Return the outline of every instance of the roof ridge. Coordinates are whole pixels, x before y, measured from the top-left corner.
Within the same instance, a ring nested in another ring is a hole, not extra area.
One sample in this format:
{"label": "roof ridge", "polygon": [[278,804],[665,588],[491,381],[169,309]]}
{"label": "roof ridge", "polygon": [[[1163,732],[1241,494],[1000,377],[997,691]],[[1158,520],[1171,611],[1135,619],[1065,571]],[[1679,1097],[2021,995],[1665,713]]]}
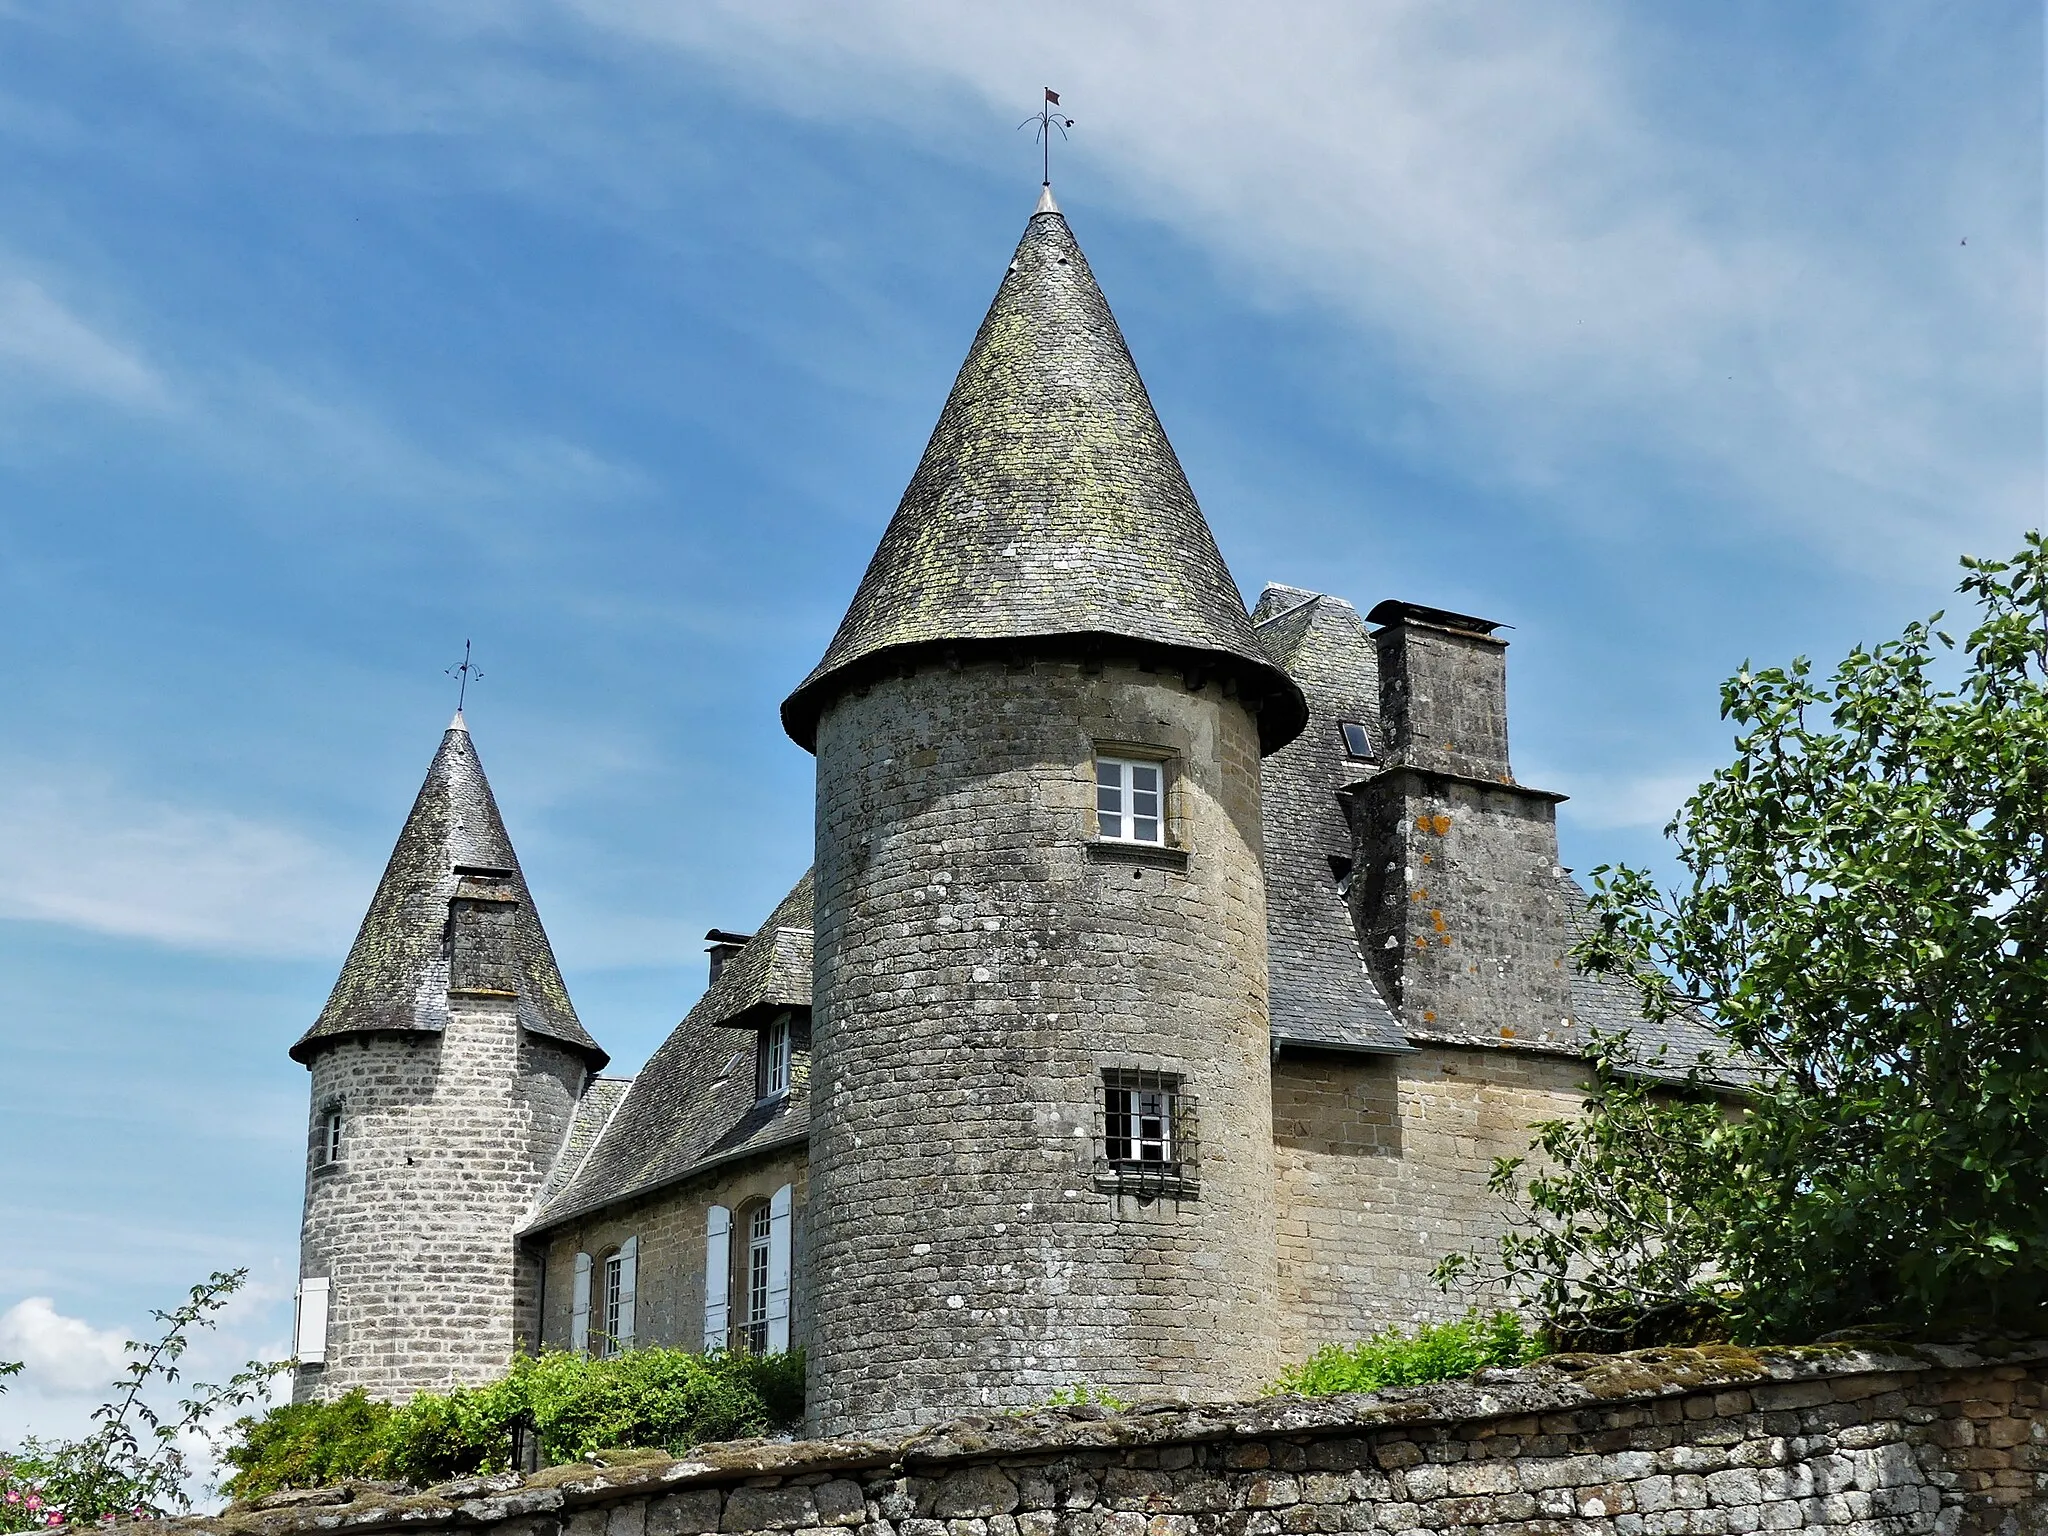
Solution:
{"label": "roof ridge", "polygon": [[[1252,621],[1255,628],[1261,628],[1287,617],[1323,600],[1330,594],[1318,593],[1308,593],[1301,602],[1285,609],[1278,610],[1261,618],[1254,616]],[[1281,586],[1280,590],[1293,591],[1304,590]]]}

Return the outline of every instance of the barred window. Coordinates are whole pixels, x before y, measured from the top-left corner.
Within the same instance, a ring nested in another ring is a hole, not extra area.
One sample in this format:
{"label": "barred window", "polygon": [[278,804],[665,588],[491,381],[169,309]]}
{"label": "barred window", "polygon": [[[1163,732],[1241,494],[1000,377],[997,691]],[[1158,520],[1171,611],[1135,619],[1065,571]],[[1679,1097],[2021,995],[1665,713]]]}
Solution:
{"label": "barred window", "polygon": [[1194,1104],[1178,1074],[1150,1069],[1109,1069],[1103,1072],[1096,1175],[1097,1188],[1147,1197],[1163,1194],[1190,1198],[1197,1188]]}
{"label": "barred window", "polygon": [[1107,1156],[1111,1162],[1167,1163],[1174,1160],[1172,1116],[1174,1094],[1166,1088],[1106,1087]]}
{"label": "barred window", "polygon": [[1096,759],[1096,805],[1099,836],[1106,840],[1152,844],[1164,844],[1164,768],[1161,763],[1101,756]]}

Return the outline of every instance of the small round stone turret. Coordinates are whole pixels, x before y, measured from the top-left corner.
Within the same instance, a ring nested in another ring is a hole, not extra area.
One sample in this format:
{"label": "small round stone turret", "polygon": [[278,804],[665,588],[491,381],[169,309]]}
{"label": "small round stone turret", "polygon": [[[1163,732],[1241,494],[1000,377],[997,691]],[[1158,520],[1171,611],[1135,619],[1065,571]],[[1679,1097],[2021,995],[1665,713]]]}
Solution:
{"label": "small round stone turret", "polygon": [[1266,657],[1084,257],[1049,197],[1032,219],[912,482],[824,660],[783,707],[786,726],[818,755],[815,971],[807,1314],[812,1428],[822,1434],[895,1428],[964,1411],[1027,1406],[1076,1381],[1130,1395],[1241,1396],[1272,1377],[1275,1362],[1275,1224],[1259,758],[1297,733],[1306,710],[1296,686]]}
{"label": "small round stone turret", "polygon": [[374,1397],[403,1401],[418,1392],[479,1383],[501,1374],[518,1338],[530,1336],[534,1280],[515,1250],[515,1231],[530,1212],[587,1080],[607,1059],[577,1020],[464,722],[458,713],[441,743],[326,1008],[290,1052],[312,1075],[303,1233],[296,1401],[331,1398],[360,1385]]}

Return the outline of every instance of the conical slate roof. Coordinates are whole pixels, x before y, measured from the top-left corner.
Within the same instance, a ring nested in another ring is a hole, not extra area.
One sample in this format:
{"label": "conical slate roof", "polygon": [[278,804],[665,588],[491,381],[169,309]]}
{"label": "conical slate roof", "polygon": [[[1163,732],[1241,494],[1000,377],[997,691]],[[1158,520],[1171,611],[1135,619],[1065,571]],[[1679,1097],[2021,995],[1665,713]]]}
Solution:
{"label": "conical slate roof", "polygon": [[436,1032],[447,1027],[449,963],[443,947],[450,902],[462,880],[457,869],[505,872],[517,901],[516,931],[523,972],[516,1009],[525,1030],[578,1048],[599,1069],[609,1058],[578,1021],[462,715],[458,713],[442,740],[334,988],[318,1019],[289,1051],[294,1060],[309,1061],[322,1039],[376,1031]]}
{"label": "conical slate roof", "polygon": [[800,745],[814,749],[818,719],[830,695],[922,652],[1012,652],[1018,640],[1059,638],[1083,650],[1108,638],[1235,678],[1259,720],[1267,752],[1298,734],[1307,712],[1298,688],[1266,655],[1102,293],[1065,219],[1047,195],[1034,214],[967,356],[920,463],[824,658],[782,706],[785,729]]}

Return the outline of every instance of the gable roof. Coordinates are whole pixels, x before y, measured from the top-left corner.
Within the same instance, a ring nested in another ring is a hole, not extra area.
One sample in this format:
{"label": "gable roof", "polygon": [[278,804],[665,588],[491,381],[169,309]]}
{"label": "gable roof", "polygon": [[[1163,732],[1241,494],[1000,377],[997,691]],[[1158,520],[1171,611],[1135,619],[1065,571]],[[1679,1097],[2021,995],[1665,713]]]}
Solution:
{"label": "gable roof", "polygon": [[1351,862],[1352,836],[1337,790],[1358,776],[1359,765],[1346,757],[1339,721],[1362,722],[1378,741],[1377,655],[1361,620],[1348,601],[1274,584],[1263,593],[1253,617],[1260,640],[1300,686],[1308,704],[1308,724],[1300,736],[1263,760],[1262,770],[1271,1025],[1276,1042],[1323,1048],[1397,1053],[1410,1049],[1400,1023],[1381,995],[1367,965],[1339,878]]}
{"label": "gable roof", "polygon": [[1101,291],[1065,219],[1047,197],[1028,226],[970,349],[914,475],[822,660],[781,707],[785,729],[801,745],[814,750],[817,723],[828,696],[918,652],[1013,649],[1019,639],[1136,645],[1234,676],[1258,719],[1267,751],[1299,733],[1305,709],[1294,683],[1268,659]]}
{"label": "gable roof", "polygon": [[446,732],[404,825],[329,999],[313,1025],[289,1050],[295,1061],[308,1062],[322,1040],[369,1031],[439,1032],[447,1027],[449,970],[443,942],[450,906],[467,870],[485,870],[508,877],[493,883],[492,898],[516,901],[515,937],[522,973],[516,1012],[526,1031],[574,1047],[597,1069],[609,1059],[577,1017],[462,715],[458,712]]}
{"label": "gable roof", "polygon": [[[545,1203],[525,1230],[538,1231],[597,1208],[652,1191],[739,1156],[804,1140],[808,1136],[808,1071],[793,1072],[789,1095],[763,1104],[756,1101],[753,1039],[725,1025],[747,1007],[757,1007],[765,989],[749,978],[776,977],[778,967],[763,958],[777,951],[777,935],[801,931],[807,952],[812,906],[812,876],[808,870],[752,939],[723,968],[720,975],[633,1080],[577,1170]],[[785,993],[791,1009],[809,1008],[808,969],[798,1002],[793,985]]]}

